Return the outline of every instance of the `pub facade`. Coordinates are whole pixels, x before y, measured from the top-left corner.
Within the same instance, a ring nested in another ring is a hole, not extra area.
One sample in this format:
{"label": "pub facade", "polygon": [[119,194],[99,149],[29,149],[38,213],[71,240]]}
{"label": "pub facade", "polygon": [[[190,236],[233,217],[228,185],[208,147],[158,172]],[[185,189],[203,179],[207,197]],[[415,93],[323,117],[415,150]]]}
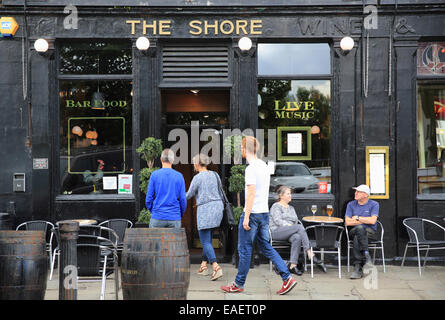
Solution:
{"label": "pub facade", "polygon": [[[402,222],[405,217],[423,217],[445,225],[445,4],[441,1],[342,1],[338,0],[264,1],[168,1],[100,0],[94,2],[54,0],[3,0],[0,8],[3,36],[0,40],[0,120],[1,124],[0,211],[15,213],[15,225],[23,221],[40,219],[54,222],[67,219],[86,218],[101,221],[114,218],[136,219],[144,205],[145,194],[139,190],[139,172],[145,165],[136,150],[147,136],[162,139],[164,147],[173,147],[184,138],[190,147],[181,149],[181,162],[173,167],[183,174],[188,188],[194,173],[190,160],[196,152],[205,150],[208,141],[221,145],[226,131],[253,132],[264,144],[261,155],[268,163],[272,174],[270,204],[275,201],[273,188],[285,184],[292,188],[292,202],[299,216],[312,215],[311,206],[317,205],[316,214],[323,215],[327,204],[334,205],[334,216],[343,217],[347,203],[354,198],[352,187],[365,183],[370,184],[372,196],[380,205],[380,219],[385,229],[385,256],[390,261],[398,262],[408,238]],[[196,213],[190,200],[183,222],[191,248],[197,247]],[[220,173],[227,191],[231,164],[224,164],[222,153],[211,151],[216,160],[211,169]],[[228,257],[231,253],[226,243],[220,255]]]}

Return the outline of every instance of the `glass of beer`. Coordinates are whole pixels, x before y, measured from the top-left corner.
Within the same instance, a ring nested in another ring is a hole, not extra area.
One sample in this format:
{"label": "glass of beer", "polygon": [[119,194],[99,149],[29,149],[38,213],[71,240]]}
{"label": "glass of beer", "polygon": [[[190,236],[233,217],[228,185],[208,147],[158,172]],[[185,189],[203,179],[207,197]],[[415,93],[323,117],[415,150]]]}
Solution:
{"label": "glass of beer", "polygon": [[329,217],[329,219],[330,219],[333,213],[333,206],[331,205],[327,205],[326,210]]}
{"label": "glass of beer", "polygon": [[312,204],[311,209],[313,216],[314,216],[317,210],[317,205],[313,205]]}

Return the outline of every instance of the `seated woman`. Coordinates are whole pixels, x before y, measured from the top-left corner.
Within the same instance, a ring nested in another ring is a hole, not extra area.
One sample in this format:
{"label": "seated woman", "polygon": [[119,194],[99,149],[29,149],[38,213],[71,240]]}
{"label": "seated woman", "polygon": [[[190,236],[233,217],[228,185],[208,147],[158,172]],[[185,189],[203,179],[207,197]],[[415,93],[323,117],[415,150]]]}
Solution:
{"label": "seated woman", "polygon": [[270,210],[269,225],[273,239],[282,241],[286,240],[290,242],[291,244],[290,264],[289,269],[291,272],[301,276],[304,271],[304,266],[298,264],[298,259],[301,247],[303,246],[303,250],[307,253],[307,257],[320,267],[325,272],[327,272],[325,265],[311,251],[308,237],[305,228],[300,224],[295,209],[288,204],[291,200],[291,189],[286,186],[281,186],[277,191],[278,197],[278,201],[271,206]]}

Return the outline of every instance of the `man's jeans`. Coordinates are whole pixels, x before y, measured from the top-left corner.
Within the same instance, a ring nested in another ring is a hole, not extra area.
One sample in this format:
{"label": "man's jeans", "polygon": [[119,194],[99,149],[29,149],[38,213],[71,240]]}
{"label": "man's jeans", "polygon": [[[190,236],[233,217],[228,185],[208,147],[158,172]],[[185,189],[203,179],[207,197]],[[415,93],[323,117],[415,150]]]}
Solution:
{"label": "man's jeans", "polygon": [[349,233],[349,237],[353,240],[353,253],[355,260],[354,265],[360,264],[359,265],[363,266],[365,259],[363,252],[368,250],[368,239],[372,240],[376,240],[376,232],[371,228],[361,224],[350,229]]}
{"label": "man's jeans", "polygon": [[181,228],[181,220],[160,220],[151,218],[149,224],[149,228]]}
{"label": "man's jeans", "polygon": [[235,283],[237,287],[243,288],[250,266],[252,251],[252,246],[256,237],[259,248],[263,255],[272,261],[278,270],[284,282],[290,277],[290,273],[286,265],[281,257],[277,252],[270,244],[269,233],[269,212],[265,213],[256,213],[250,214],[249,221],[250,230],[246,231],[243,227],[244,213],[241,215],[238,230],[238,245],[239,259],[238,272],[235,279]]}

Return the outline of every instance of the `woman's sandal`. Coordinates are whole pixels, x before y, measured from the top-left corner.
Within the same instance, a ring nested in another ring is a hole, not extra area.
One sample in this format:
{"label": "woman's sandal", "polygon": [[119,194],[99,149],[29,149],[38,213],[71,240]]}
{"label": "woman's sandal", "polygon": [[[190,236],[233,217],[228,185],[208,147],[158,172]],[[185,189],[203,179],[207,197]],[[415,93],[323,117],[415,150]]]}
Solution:
{"label": "woman's sandal", "polygon": [[209,273],[208,267],[206,266],[200,266],[200,267],[197,272],[198,276],[199,275],[207,276]]}
{"label": "woman's sandal", "polygon": [[223,273],[221,267],[218,265],[213,271],[213,273],[211,279],[213,281],[217,280],[218,279],[223,276]]}

